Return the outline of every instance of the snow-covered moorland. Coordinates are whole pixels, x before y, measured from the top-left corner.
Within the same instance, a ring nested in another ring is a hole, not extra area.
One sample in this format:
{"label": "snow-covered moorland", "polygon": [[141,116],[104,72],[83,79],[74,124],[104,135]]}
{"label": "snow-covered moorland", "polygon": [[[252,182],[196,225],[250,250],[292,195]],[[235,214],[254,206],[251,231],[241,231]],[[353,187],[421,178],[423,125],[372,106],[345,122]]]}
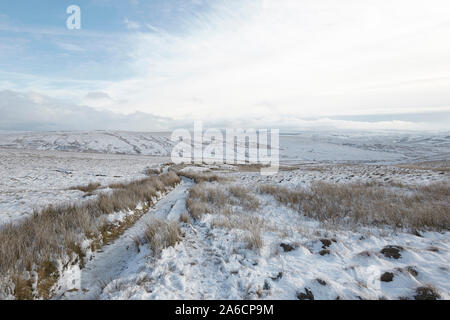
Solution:
{"label": "snow-covered moorland", "polygon": [[[27,255],[28,264],[13,267],[26,272],[27,276],[0,280],[1,298],[109,299],[395,299],[450,298],[450,244],[449,141],[446,135],[341,134],[304,132],[281,136],[281,166],[279,174],[262,177],[258,167],[225,165],[168,165],[170,158],[144,155],[168,155],[170,151],[168,136],[160,135],[153,140],[148,133],[95,133],[8,134],[0,137],[1,181],[0,198],[0,237],[22,230],[39,230],[44,221],[46,230],[64,230],[66,239],[47,233],[45,237],[28,233],[26,237],[14,236],[29,242],[29,248],[41,249],[33,244],[35,239],[48,244],[47,257]],[[165,187],[154,179],[172,170],[184,178],[180,183],[170,180]],[[158,148],[143,147],[147,140],[163,142],[165,152],[151,153]],[[79,211],[83,219],[51,218],[59,212],[74,218]],[[2,260],[1,268],[15,265],[16,261]],[[4,254],[17,243],[11,243],[0,248]],[[35,208],[42,217],[30,215]],[[42,265],[32,265],[36,257]],[[72,210],[72,205],[82,208]]]}
{"label": "snow-covered moorland", "polygon": [[[158,167],[163,163],[169,161],[170,158],[127,155],[102,154],[32,150],[22,149],[0,149],[0,225],[9,222],[16,221],[28,216],[34,210],[50,204],[55,204],[67,202],[79,202],[90,198],[100,191],[106,191],[110,184],[126,182],[146,177],[145,168]],[[97,190],[87,193],[76,188],[86,186],[91,183],[100,185]]]}
{"label": "snow-covered moorland", "polygon": [[[448,172],[444,174],[438,172],[421,175],[418,171],[410,171],[406,174],[419,177],[416,182],[409,180],[409,187],[384,181],[377,187],[389,192],[394,188],[392,197],[401,192],[406,193],[400,197],[421,196],[423,191],[411,186],[436,184],[442,188],[434,199],[437,209],[441,210],[441,221],[435,225],[426,221],[409,226],[409,218],[402,224],[396,225],[390,220],[384,221],[377,203],[367,203],[364,214],[375,214],[360,221],[350,221],[344,211],[348,208],[342,203],[342,215],[333,219],[321,217],[318,212],[323,208],[316,208],[317,218],[291,206],[277,202],[273,196],[262,190],[264,186],[294,190],[287,177],[307,180],[308,184],[315,183],[313,175],[320,181],[333,175],[334,166],[317,171],[315,167],[282,172],[277,176],[257,181],[255,173],[221,173],[218,179],[215,173],[207,173],[203,167],[198,175],[208,177],[202,183],[192,187],[187,197],[187,210],[191,217],[179,219],[183,238],[177,245],[167,248],[160,254],[153,254],[147,245],[139,246],[134,260],[125,263],[122,273],[109,279],[98,298],[107,299],[393,299],[450,298],[450,253]],[[380,166],[377,171],[384,172],[384,177],[398,178],[402,175],[392,175],[393,168]],[[347,166],[338,168],[352,176],[359,167]],[[182,170],[198,170],[194,167]],[[170,217],[170,209],[166,214]]]}

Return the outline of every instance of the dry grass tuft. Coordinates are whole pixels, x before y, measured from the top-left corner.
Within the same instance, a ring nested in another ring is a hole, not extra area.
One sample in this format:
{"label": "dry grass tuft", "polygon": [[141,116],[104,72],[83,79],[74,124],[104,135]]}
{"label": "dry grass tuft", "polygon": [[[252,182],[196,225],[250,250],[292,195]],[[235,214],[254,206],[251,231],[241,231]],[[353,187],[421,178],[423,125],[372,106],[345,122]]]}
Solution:
{"label": "dry grass tuft", "polygon": [[188,213],[184,213],[180,215],[179,221],[182,223],[188,224],[191,223],[191,218],[189,214]]}
{"label": "dry grass tuft", "polygon": [[211,223],[213,228],[225,228],[230,230],[235,229],[242,230],[251,231],[255,229],[261,230],[266,227],[265,222],[261,217],[255,216],[247,214],[236,214],[228,215],[220,214],[213,219]]}
{"label": "dry grass tuft", "polygon": [[190,190],[186,203],[189,213],[196,219],[200,218],[205,213],[223,214],[228,216],[234,214],[234,210],[233,206],[241,207],[245,211],[254,211],[258,209],[260,204],[256,196],[252,194],[249,189],[239,186],[234,186],[224,187],[224,184],[219,185],[202,182],[193,186]]}
{"label": "dry grass tuft", "polygon": [[211,186],[204,183],[194,185],[190,190],[186,202],[187,208],[189,212],[194,219],[200,218],[203,214],[210,213],[214,213],[225,206],[229,203],[230,199],[229,195],[218,186]]}
{"label": "dry grass tuft", "polygon": [[445,173],[446,172],[450,172],[450,161],[448,160],[441,160],[439,161],[430,161],[418,163],[398,165],[398,167],[409,169],[418,170],[427,170]]}
{"label": "dry grass tuft", "polygon": [[144,173],[148,176],[153,176],[161,174],[161,170],[156,168],[146,168],[144,171]]}
{"label": "dry grass tuft", "polygon": [[148,225],[145,234],[145,242],[148,243],[154,254],[154,255],[158,255],[161,251],[168,247],[173,246],[178,243],[181,239],[181,232],[178,224],[176,221],[168,222],[162,219],[154,218]]}
{"label": "dry grass tuft", "polygon": [[336,184],[320,182],[314,182],[309,190],[293,190],[271,185],[264,185],[259,188],[260,193],[272,195],[279,203],[290,207],[309,217],[337,224],[344,223],[360,223],[368,225],[388,225],[398,228],[407,228],[411,230],[450,230],[450,187],[448,183],[436,183],[425,186],[413,186],[396,185],[396,190],[389,185],[355,183],[351,184]]}
{"label": "dry grass tuft", "polygon": [[228,188],[229,193],[233,196],[238,199],[241,206],[247,211],[254,211],[258,209],[260,204],[259,201],[255,195],[253,195],[249,189],[241,186],[236,186],[236,185]]}
{"label": "dry grass tuft", "polygon": [[256,251],[260,250],[263,246],[263,241],[260,228],[252,228],[249,232],[249,233],[244,236],[243,239],[246,244],[248,249],[254,250]]}
{"label": "dry grass tuft", "polygon": [[75,186],[68,189],[71,190],[78,190],[87,193],[91,193],[98,189],[101,185],[100,183],[89,183],[88,185],[84,186]]}
{"label": "dry grass tuft", "polygon": [[190,171],[184,172],[178,171],[177,174],[193,180],[198,184],[208,182],[223,182],[227,180],[225,177],[219,176],[219,175],[207,172],[198,172]]}

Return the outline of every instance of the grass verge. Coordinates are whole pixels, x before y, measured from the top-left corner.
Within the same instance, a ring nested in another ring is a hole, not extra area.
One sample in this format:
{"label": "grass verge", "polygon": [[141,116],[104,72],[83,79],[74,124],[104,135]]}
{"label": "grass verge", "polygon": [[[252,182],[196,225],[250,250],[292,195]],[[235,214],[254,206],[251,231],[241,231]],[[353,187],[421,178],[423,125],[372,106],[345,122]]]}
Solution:
{"label": "grass verge", "polygon": [[[59,277],[59,273],[71,264],[78,264],[83,268],[85,254],[89,249],[94,250],[119,236],[147,211],[148,207],[154,204],[161,195],[177,185],[181,180],[175,173],[170,172],[121,185],[109,193],[100,194],[97,198],[86,202],[80,205],[72,205],[49,206],[39,211],[34,212],[32,216],[16,224],[8,224],[0,227],[0,298],[13,296],[17,299],[47,299],[51,296],[53,288]],[[128,217],[117,225],[107,221],[106,216],[120,211],[134,211]],[[143,209],[138,209],[139,204],[143,205]]]}
{"label": "grass verge", "polygon": [[394,186],[371,183],[333,184],[334,183],[314,182],[310,189],[295,190],[273,185],[264,185],[259,188],[260,193],[272,195],[280,204],[290,207],[309,217],[336,224],[349,223],[361,223],[365,225],[387,225],[397,228],[405,228],[414,232],[418,230],[431,230],[440,231],[450,229],[450,187],[448,183],[435,183],[428,185],[409,186],[398,184]]}

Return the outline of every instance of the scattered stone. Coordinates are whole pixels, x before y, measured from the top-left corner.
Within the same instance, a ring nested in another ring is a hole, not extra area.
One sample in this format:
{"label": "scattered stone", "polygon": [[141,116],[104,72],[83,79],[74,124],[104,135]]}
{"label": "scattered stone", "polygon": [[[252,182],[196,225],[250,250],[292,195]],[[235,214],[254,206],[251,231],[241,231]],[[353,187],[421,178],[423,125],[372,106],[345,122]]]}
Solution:
{"label": "scattered stone", "polygon": [[380,281],[385,282],[392,282],[394,277],[394,274],[391,272],[386,272],[382,274],[380,278]]}
{"label": "scattered stone", "polygon": [[418,287],[416,290],[416,294],[414,297],[415,300],[436,300],[440,298],[440,296],[433,288],[429,287]]}
{"label": "scattered stone", "polygon": [[305,292],[303,293],[304,292],[297,293],[297,296],[298,300],[314,300],[314,296],[312,292],[312,291],[307,288],[305,288]]}
{"label": "scattered stone", "polygon": [[267,290],[266,291],[271,289],[270,283],[266,280],[265,280],[263,288],[263,290]]}
{"label": "scattered stone", "polygon": [[281,279],[283,277],[283,273],[281,272],[280,272],[276,275],[278,276],[272,277],[270,278],[274,281],[277,281]]}
{"label": "scattered stone", "polygon": [[390,245],[385,247],[379,252],[388,258],[399,259],[401,256],[400,252],[404,250],[403,249],[401,246],[392,246]]}
{"label": "scattered stone", "polygon": [[290,244],[282,243],[279,245],[283,248],[284,252],[288,252],[292,251],[296,249],[295,246],[294,246]]}
{"label": "scattered stone", "polygon": [[358,256],[366,257],[370,257],[371,256],[371,252],[366,250],[364,251],[363,251],[359,253],[358,252]]}
{"label": "scattered stone", "polygon": [[439,248],[438,248],[434,246],[431,246],[427,248],[427,250],[433,252],[437,252],[435,253],[439,252]]}
{"label": "scattered stone", "polygon": [[316,279],[316,280],[320,285],[325,286],[327,285],[327,282],[319,278]]}
{"label": "scattered stone", "polygon": [[321,256],[328,255],[332,252],[331,251],[327,249],[323,249],[325,250],[321,250],[319,253]]}
{"label": "scattered stone", "polygon": [[406,269],[412,276],[416,277],[418,276],[418,272],[416,268],[412,266],[408,266]]}
{"label": "scattered stone", "polygon": [[327,239],[320,239],[320,240],[322,244],[322,248],[324,249],[328,248],[332,244],[331,240]]}

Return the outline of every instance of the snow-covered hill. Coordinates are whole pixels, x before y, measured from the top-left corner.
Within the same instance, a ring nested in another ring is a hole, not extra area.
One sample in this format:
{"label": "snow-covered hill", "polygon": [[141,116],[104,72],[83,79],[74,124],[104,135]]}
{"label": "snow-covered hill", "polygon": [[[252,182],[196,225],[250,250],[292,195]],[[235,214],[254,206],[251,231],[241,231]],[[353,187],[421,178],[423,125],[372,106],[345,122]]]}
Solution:
{"label": "snow-covered hill", "polygon": [[92,131],[90,132],[66,132],[12,133],[0,134],[0,147],[41,150],[65,151],[82,152],[141,155],[164,156],[169,155],[172,149],[172,145],[169,134],[159,133],[148,133],[109,131]]}
{"label": "snow-covered hill", "polygon": [[[326,131],[309,131],[280,134],[280,159],[282,163],[327,162],[391,163],[442,160],[450,159],[450,134],[380,132],[342,131],[338,132]],[[89,132],[54,132],[0,133],[0,147],[7,148],[98,153],[139,155],[162,156],[170,156],[174,144],[170,139],[170,133],[152,133],[116,131],[93,131]],[[205,141],[205,145],[209,142]]]}

